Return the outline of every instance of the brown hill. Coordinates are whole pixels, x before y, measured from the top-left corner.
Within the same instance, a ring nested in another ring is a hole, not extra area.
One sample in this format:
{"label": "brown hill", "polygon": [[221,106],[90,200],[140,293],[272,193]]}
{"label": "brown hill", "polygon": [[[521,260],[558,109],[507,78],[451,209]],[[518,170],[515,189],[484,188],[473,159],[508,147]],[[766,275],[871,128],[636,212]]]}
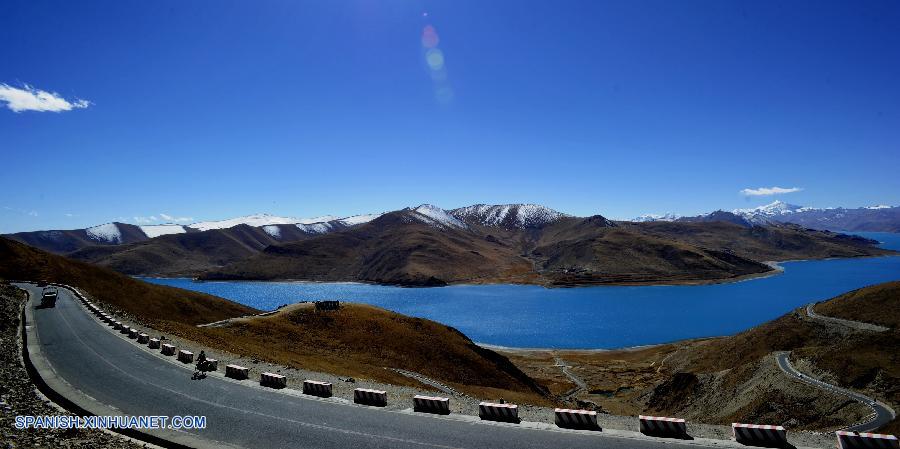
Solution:
{"label": "brown hill", "polygon": [[[163,276],[190,276],[199,272],[216,268],[255,255],[268,246],[280,242],[262,229],[242,224],[231,228],[165,235],[133,244],[110,246],[91,246],[82,248],[66,255],[69,257],[107,267],[128,275]],[[301,238],[299,234],[291,237]]]}
{"label": "brown hill", "polygon": [[129,224],[115,222],[111,224],[118,228],[122,240],[115,242],[103,241],[91,237],[86,229],[64,230],[55,230],[24,232],[5,235],[4,237],[21,242],[42,250],[58,254],[63,254],[78,250],[82,248],[98,245],[112,247],[122,244],[128,244],[148,240],[143,231],[137,226]]}
{"label": "brown hill", "polygon": [[132,316],[138,317],[156,326],[177,325],[194,325],[254,313],[254,309],[214,296],[168,287],[146,283],[104,268],[54,255],[5,238],[0,237],[0,279],[43,280],[62,283],[79,287],[98,301]]}
{"label": "brown hill", "polygon": [[368,305],[343,303],[338,310],[319,311],[310,303],[301,303],[284,308],[271,316],[235,319],[222,326],[195,329],[189,338],[233,353],[294,367],[405,384],[410,381],[385,368],[397,368],[411,370],[442,381],[472,394],[484,393],[489,398],[498,394],[510,397],[507,392],[514,392],[531,401],[544,402],[545,388],[531,379],[505,358],[494,352],[480,347],[454,328],[424,319],[408,317]]}

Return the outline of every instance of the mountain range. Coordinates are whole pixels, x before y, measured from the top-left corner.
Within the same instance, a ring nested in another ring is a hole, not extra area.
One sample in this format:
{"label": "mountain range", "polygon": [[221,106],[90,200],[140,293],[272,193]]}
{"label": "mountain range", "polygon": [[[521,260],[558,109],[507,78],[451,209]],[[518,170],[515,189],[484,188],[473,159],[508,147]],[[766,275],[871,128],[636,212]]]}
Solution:
{"label": "mountain range", "polygon": [[729,211],[671,221],[624,222],[610,220],[602,216],[576,217],[534,204],[476,205],[449,210],[426,204],[385,213],[339,218],[328,216],[305,220],[261,214],[220,221],[180,225],[139,226],[116,222],[79,230],[23,232],[7,236],[35,247],[137,276],[183,276],[204,279],[232,279],[336,281],[355,281],[412,286],[437,286],[456,283],[521,283],[554,286],[718,282],[765,274],[774,270],[766,261],[813,258],[870,256],[889,253],[870,240],[773,221],[753,221]]}
{"label": "mountain range", "polygon": [[662,214],[648,214],[633,218],[633,222],[678,221],[701,221],[726,217],[724,214],[733,214],[737,218],[730,218],[731,221],[742,221],[749,225],[758,225],[776,223],[791,223],[812,229],[859,232],[900,232],[900,207],[883,205],[854,208],[835,207],[825,208],[804,207],[779,201],[775,201],[769,204],[753,208],[737,209],[728,212],[720,210],[698,216],[686,217],[670,213]]}

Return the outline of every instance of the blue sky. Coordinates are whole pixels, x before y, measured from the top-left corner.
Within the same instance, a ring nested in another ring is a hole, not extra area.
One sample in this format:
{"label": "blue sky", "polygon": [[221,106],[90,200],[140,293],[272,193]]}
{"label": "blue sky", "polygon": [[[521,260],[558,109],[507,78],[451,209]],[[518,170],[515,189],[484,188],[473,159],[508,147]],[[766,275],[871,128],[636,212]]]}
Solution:
{"label": "blue sky", "polygon": [[[360,1],[56,2],[13,0],[0,5],[0,150],[4,162],[0,185],[0,232],[75,227],[165,213],[176,218],[215,219],[258,212],[295,216],[340,215],[391,210],[427,202],[448,208],[477,203],[534,202],[576,215],[603,214],[617,219],[666,210],[683,214],[760,205],[776,199],[811,206],[900,205],[900,37],[900,3],[891,0],[859,2],[599,1]],[[775,186],[802,191],[768,196],[747,196],[741,190]],[[33,103],[40,90],[52,96]]]}

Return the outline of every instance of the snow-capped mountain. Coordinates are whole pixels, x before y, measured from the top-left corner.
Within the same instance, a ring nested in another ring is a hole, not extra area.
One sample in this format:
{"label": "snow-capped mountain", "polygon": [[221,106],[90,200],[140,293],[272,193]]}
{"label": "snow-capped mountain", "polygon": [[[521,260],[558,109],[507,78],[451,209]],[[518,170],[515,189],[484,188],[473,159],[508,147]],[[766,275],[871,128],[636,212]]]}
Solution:
{"label": "snow-capped mountain", "polygon": [[253,215],[244,216],[224,220],[199,222],[187,225],[187,227],[201,231],[205,231],[213,229],[224,229],[243,224],[255,227],[283,224],[308,224],[325,222],[337,219],[337,217],[331,216],[325,216],[310,218],[304,218],[284,217],[265,214],[255,214]]}
{"label": "snow-capped mountain", "polygon": [[681,216],[673,213],[668,212],[664,214],[646,214],[636,217],[630,221],[634,222],[644,222],[667,221],[674,221],[682,217]]}
{"label": "snow-capped mountain", "polygon": [[567,215],[544,206],[533,204],[516,204],[494,205],[477,204],[449,211],[452,216],[464,222],[475,225],[515,229],[538,228],[554,222]]}

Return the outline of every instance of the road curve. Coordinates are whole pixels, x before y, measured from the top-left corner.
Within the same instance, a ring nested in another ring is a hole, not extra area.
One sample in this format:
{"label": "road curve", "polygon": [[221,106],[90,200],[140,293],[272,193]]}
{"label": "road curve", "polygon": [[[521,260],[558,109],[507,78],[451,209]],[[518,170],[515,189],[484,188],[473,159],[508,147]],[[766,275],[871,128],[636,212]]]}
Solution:
{"label": "road curve", "polygon": [[821,315],[815,312],[814,307],[817,303],[811,303],[806,306],[806,312],[808,317],[817,320],[847,327],[862,331],[881,332],[889,331],[889,328],[869,323],[862,322],[843,319],[826,316]]}
{"label": "road curve", "polygon": [[863,422],[854,424],[843,430],[861,432],[866,432],[873,431],[883,426],[892,420],[895,416],[894,411],[888,406],[862,394],[817,380],[801,373],[792,366],[789,359],[789,352],[777,352],[776,359],[779,367],[782,371],[796,379],[821,389],[834,393],[846,396],[863,404],[871,408],[875,415],[870,419]]}
{"label": "road curve", "polygon": [[404,411],[390,411],[354,405],[345,400],[326,400],[260,388],[252,381],[239,382],[215,376],[199,381],[191,381],[192,368],[171,363],[111,331],[90,315],[68,290],[61,288],[56,308],[42,309],[33,307],[41,289],[28,284],[19,284],[30,293],[26,326],[35,338],[29,337],[28,352],[36,352],[48,365],[42,372],[69,387],[72,395],[84,395],[120,415],[201,415],[207,417],[207,429],[190,431],[184,435],[190,441],[201,442],[190,446],[218,447],[223,442],[242,448],[419,448],[426,447],[449,448],[612,448],[659,449],[677,446],[723,447],[734,446],[734,442],[700,439],[689,441],[651,439],[632,432],[605,430],[601,432],[557,430],[546,424],[526,423],[519,425],[481,422],[477,418],[454,415],[441,417]]}

